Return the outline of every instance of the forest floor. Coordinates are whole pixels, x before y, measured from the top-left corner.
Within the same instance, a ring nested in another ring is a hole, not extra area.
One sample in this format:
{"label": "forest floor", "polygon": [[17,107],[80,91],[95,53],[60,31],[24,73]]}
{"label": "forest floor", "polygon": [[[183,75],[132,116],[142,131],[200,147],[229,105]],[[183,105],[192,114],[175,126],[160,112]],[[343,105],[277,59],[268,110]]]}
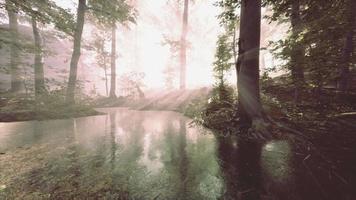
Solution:
{"label": "forest floor", "polygon": [[312,89],[301,94],[302,100],[301,105],[295,106],[293,100],[294,92],[286,86],[278,86],[274,85],[264,89],[264,93],[267,97],[268,106],[267,113],[275,123],[273,129],[292,142],[299,152],[299,163],[302,167],[303,171],[299,173],[307,173],[313,180],[323,195],[325,199],[338,199],[340,194],[340,199],[351,199],[356,195],[353,189],[353,187],[356,182],[356,170],[354,166],[356,159],[356,150],[355,146],[356,142],[356,94],[352,93],[348,94],[341,94],[334,90],[313,91]]}

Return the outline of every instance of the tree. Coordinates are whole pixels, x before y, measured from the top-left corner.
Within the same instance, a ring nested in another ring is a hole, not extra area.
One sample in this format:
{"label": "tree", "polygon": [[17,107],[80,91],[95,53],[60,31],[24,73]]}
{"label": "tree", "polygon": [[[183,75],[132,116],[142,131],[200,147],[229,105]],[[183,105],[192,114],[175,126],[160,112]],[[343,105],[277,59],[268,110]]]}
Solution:
{"label": "tree", "polygon": [[302,21],[300,15],[300,0],[293,0],[291,7],[291,14],[290,14],[292,30],[292,40],[293,40],[291,52],[290,63],[292,76],[295,92],[294,97],[296,105],[297,104],[299,104],[300,100],[300,94],[302,90],[305,83],[304,76],[304,61],[305,51],[303,45],[298,41],[301,34],[303,30],[302,26]]}
{"label": "tree", "polygon": [[11,92],[16,93],[20,91],[21,89],[21,79],[19,69],[19,47],[18,42],[19,38],[18,27],[18,10],[15,5],[11,0],[6,0],[6,7],[5,7],[8,13],[9,23],[9,27],[11,35],[10,54],[10,63],[11,85]]}
{"label": "tree", "polygon": [[187,38],[186,40],[188,29],[188,20],[189,4],[189,0],[184,0],[183,20],[182,27],[182,32],[180,42],[180,89],[184,90],[185,88],[186,90],[186,67],[187,63],[186,59],[187,43]]}
{"label": "tree", "polygon": [[77,10],[77,14],[76,27],[74,33],[73,51],[70,64],[70,71],[69,78],[66,95],[66,103],[71,104],[75,103],[74,94],[75,96],[75,90],[77,78],[77,74],[78,62],[80,57],[81,51],[81,42],[84,24],[86,7],[86,0],[78,0],[79,2]]}
{"label": "tree", "polygon": [[180,42],[179,40],[175,40],[172,38],[171,38],[166,34],[163,35],[164,38],[162,42],[162,45],[166,45],[169,47],[170,55],[169,62],[168,62],[166,67],[163,72],[163,73],[165,77],[165,85],[168,90],[169,88],[169,90],[174,88],[174,84],[176,72],[177,71],[175,67],[175,62],[174,62],[177,58],[180,52]]}
{"label": "tree", "polygon": [[[57,6],[55,2],[48,0],[47,1],[41,0],[26,1],[12,0],[8,0],[7,3],[8,5],[12,5],[20,16],[30,22],[32,26],[34,38],[34,45],[30,47],[23,44],[23,42],[16,41],[17,51],[24,51],[30,49],[35,54],[34,59],[34,66],[35,94],[36,98],[42,94],[45,90],[45,85],[43,64],[43,42],[38,24],[39,23],[44,25],[49,24],[53,24],[57,29],[71,35],[72,21],[72,15],[66,10]],[[20,60],[19,56],[16,60]],[[19,35],[16,36],[20,39]]]}
{"label": "tree", "polygon": [[34,66],[35,82],[35,97],[38,98],[46,89],[45,90],[44,72],[43,65],[44,65],[43,61],[42,42],[42,41],[39,30],[37,26],[37,21],[36,16],[32,16],[32,26],[34,38],[35,48]]}
{"label": "tree", "polygon": [[262,119],[262,108],[260,100],[259,77],[259,62],[260,40],[261,12],[261,0],[242,0],[241,5],[240,36],[239,43],[238,62],[235,64],[238,72],[238,94],[240,118],[241,127],[252,128],[252,122]]}
{"label": "tree", "polygon": [[116,41],[117,23],[123,24],[129,22],[135,23],[135,12],[132,7],[128,4],[126,0],[114,0],[110,1],[94,0],[89,0],[90,8],[93,14],[98,21],[98,23],[102,23],[111,29],[111,71],[110,98],[116,98],[116,60],[117,56],[116,47]]}
{"label": "tree", "polygon": [[229,35],[225,34],[221,34],[223,35],[220,35],[217,42],[217,46],[216,55],[215,54],[216,59],[214,63],[214,69],[215,77],[218,81],[217,86],[218,84],[218,88],[223,88],[225,85],[225,72],[228,72],[234,64],[232,60],[233,56],[232,48],[231,47],[231,42],[233,41],[229,41]]}
{"label": "tree", "polygon": [[133,98],[138,97],[138,99],[144,99],[145,95],[143,91],[142,92],[142,87],[144,87],[144,80],[145,74],[142,72],[132,72],[128,73],[121,75],[119,81],[120,85],[120,89],[125,92],[126,96]]}
{"label": "tree", "polygon": [[339,84],[338,85],[339,89],[343,92],[347,92],[350,86],[350,64],[352,64],[352,56],[354,49],[354,37],[356,29],[356,1],[352,0],[347,0],[346,4],[348,8],[346,13],[346,17],[347,31],[345,35],[344,44],[344,46],[342,50],[341,62],[340,63],[341,67],[340,72],[341,70],[339,81],[338,79]]}
{"label": "tree", "polygon": [[117,59],[116,52],[116,24],[113,24],[112,26],[112,30],[111,55],[111,76],[110,93],[110,98],[116,98],[116,57]]}
{"label": "tree", "polygon": [[101,29],[98,33],[95,33],[95,40],[92,44],[93,47],[95,52],[96,52],[96,61],[99,66],[100,67],[104,69],[105,90],[107,96],[109,95],[108,80],[108,71],[107,73],[108,64],[110,60],[110,53],[105,49],[105,45],[107,41],[107,37],[108,35],[105,30]]}
{"label": "tree", "polygon": [[43,39],[41,36],[40,30],[38,27],[38,22],[44,25],[48,24],[52,24],[59,30],[68,34],[71,34],[71,30],[73,23],[73,16],[69,12],[64,9],[57,6],[55,2],[52,1],[34,0],[33,1],[27,2],[17,3],[18,7],[20,7],[26,14],[30,16],[30,19],[32,26],[34,38],[34,59],[35,91],[35,95],[36,99],[40,96],[44,94],[46,91],[44,74],[43,49]]}
{"label": "tree", "polygon": [[[299,87],[303,85],[313,89],[313,91],[320,93],[324,86],[329,85],[335,85],[340,90],[346,91],[349,86],[350,67],[355,61],[355,50],[353,47],[354,36],[351,36],[355,30],[355,26],[354,1],[345,0],[341,1],[326,0],[322,3],[315,1],[297,0],[299,1],[285,0],[280,0],[276,1],[268,0],[267,3],[272,7],[273,13],[271,17],[272,20],[281,22],[290,21],[291,25],[290,33],[286,38],[274,43],[273,49],[278,57],[284,60],[288,61],[287,69],[291,70],[293,84],[295,88]],[[305,75],[305,85],[303,81],[302,70]]]}

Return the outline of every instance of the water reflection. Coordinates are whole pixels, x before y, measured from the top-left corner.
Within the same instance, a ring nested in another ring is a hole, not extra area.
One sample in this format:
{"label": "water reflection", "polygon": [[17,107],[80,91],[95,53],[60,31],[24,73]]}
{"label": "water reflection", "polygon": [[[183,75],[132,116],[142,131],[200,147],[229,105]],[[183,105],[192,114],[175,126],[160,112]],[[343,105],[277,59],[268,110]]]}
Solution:
{"label": "water reflection", "polygon": [[262,144],[257,142],[241,140],[237,140],[237,138],[232,137],[228,137],[224,138],[218,138],[218,156],[221,160],[221,169],[225,182],[224,199],[260,199],[260,192],[262,191],[261,184],[261,168],[260,164],[261,152]]}
{"label": "water reflection", "polygon": [[201,134],[199,130],[188,126],[188,119],[174,112],[146,112],[118,109],[107,109],[107,115],[81,118],[69,120],[63,120],[1,124],[2,130],[0,144],[5,154],[0,157],[0,170],[5,173],[1,175],[0,185],[6,185],[6,190],[0,192],[0,198],[66,199],[106,198],[111,199],[218,199],[222,186],[222,181],[219,176],[219,168],[215,153],[215,140],[211,135]]}
{"label": "water reflection", "polygon": [[0,199],[128,199],[235,199],[239,200],[278,199],[321,199],[312,183],[307,173],[296,169],[299,161],[295,156],[293,148],[287,141],[272,141],[264,144],[251,141],[244,141],[234,137],[215,137],[206,130],[188,126],[190,120],[174,112],[137,111],[124,109],[102,109],[107,115],[65,120],[57,120],[38,122],[0,123],[0,153],[0,186],[7,188],[0,190]]}

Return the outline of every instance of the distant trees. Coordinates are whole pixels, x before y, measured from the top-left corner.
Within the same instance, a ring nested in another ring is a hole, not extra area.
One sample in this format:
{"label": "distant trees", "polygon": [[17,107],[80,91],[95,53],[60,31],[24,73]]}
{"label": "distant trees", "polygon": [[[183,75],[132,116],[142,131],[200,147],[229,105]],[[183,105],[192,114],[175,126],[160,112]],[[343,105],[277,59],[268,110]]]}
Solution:
{"label": "distant trees", "polygon": [[117,59],[116,50],[116,26],[117,28],[116,24],[114,24],[112,25],[111,36],[112,40],[111,45],[111,76],[110,93],[110,98],[116,98],[116,57]]}
{"label": "distant trees", "polygon": [[126,73],[121,75],[119,79],[120,87],[120,89],[123,93],[124,91],[125,96],[132,98],[136,98],[140,99],[140,100],[145,98],[145,95],[142,89],[145,85],[144,84],[144,80],[145,74],[141,72],[129,72],[131,73]]}
{"label": "distant trees", "polygon": [[110,58],[111,70],[110,90],[109,94],[110,98],[116,98],[116,60],[117,56],[116,47],[117,40],[116,42],[117,23],[125,24],[126,23],[135,23],[135,10],[130,6],[126,0],[113,0],[109,1],[93,0],[89,0],[90,8],[89,8],[92,12],[93,16],[97,19],[97,22],[102,24],[111,30],[111,54]]}
{"label": "distant trees", "polygon": [[110,53],[105,47],[107,46],[105,46],[109,37],[108,35],[110,35],[104,30],[102,29],[97,32],[99,33],[95,33],[95,38],[91,45],[96,53],[96,62],[99,66],[100,67],[104,69],[104,76],[105,86],[106,96],[110,95],[109,94],[108,81],[108,75],[109,77],[108,70],[108,65],[110,62]]}
{"label": "distant trees", "polygon": [[188,26],[189,6],[189,0],[184,0],[183,17],[182,26],[182,30],[180,42],[180,89],[186,89],[186,68],[187,62],[186,58],[187,44],[187,38]]}
{"label": "distant trees", "polygon": [[[285,0],[271,1],[267,0],[266,2],[272,9],[272,14],[269,18],[274,21],[285,22],[288,18],[291,25],[290,34],[285,38],[274,43],[273,48],[277,56],[288,61],[287,67],[291,70],[292,79],[292,83],[296,91],[301,90],[307,86],[320,92],[324,86],[334,84],[339,91],[347,92],[350,87],[350,70],[355,62],[356,58],[355,49],[353,43],[355,39],[355,1],[351,0],[335,1],[327,0],[322,3],[314,1],[298,0],[294,1],[290,0]],[[302,100],[300,91],[296,93],[298,101]]]}
{"label": "distant trees", "polygon": [[68,34],[71,34],[70,28],[73,23],[72,20],[72,15],[65,10],[59,7],[52,1],[47,1],[45,2],[41,0],[34,0],[27,4],[20,4],[22,8],[30,17],[33,32],[34,40],[34,76],[35,82],[34,86],[35,92],[35,97],[37,98],[42,95],[46,92],[44,70],[44,61],[43,52],[44,54],[43,45],[43,39],[41,36],[41,32],[38,26],[38,23],[45,25],[48,24],[53,24],[59,30]]}
{"label": "distant trees", "polygon": [[125,0],[114,0],[110,1],[92,0],[88,0],[88,6],[86,0],[79,0],[77,12],[77,24],[74,35],[74,41],[73,52],[71,61],[70,74],[68,83],[66,99],[67,103],[72,104],[74,103],[75,86],[77,78],[77,70],[79,58],[80,56],[81,40],[85,18],[86,9],[97,19],[98,23],[101,23],[111,27],[112,31],[111,68],[111,76],[110,97],[116,98],[116,31],[116,23],[118,22],[123,23],[128,21],[135,22],[135,17],[132,8],[127,4]]}
{"label": "distant trees", "polygon": [[11,86],[11,92],[15,93],[20,91],[21,89],[21,81],[19,69],[19,46],[18,19],[18,9],[13,1],[9,0],[5,0],[5,7],[7,11],[9,20],[9,27],[11,40],[10,47],[10,64]]}
{"label": "distant trees", "polygon": [[[55,2],[51,1],[34,0],[32,1],[6,0],[5,3],[5,7],[8,13],[10,34],[11,41],[10,44],[10,59],[11,91],[16,93],[21,90],[21,78],[22,74],[19,69],[19,66],[21,62],[21,52],[30,52],[35,54],[34,59],[34,85],[36,98],[45,92],[45,84],[43,64],[43,41],[38,24],[44,24],[42,25],[50,24],[61,31],[70,34],[71,30],[72,15],[67,11],[57,6]],[[32,26],[34,41],[34,45],[30,45],[24,42],[18,30],[18,18],[20,17],[26,19]]]}

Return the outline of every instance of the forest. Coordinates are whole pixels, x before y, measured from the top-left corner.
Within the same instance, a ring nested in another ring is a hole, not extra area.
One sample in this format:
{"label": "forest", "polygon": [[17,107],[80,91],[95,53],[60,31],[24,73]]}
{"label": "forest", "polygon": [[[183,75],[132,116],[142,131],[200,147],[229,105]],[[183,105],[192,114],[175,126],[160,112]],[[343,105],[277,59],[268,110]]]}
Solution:
{"label": "forest", "polygon": [[197,200],[202,199],[243,200],[356,200],[356,165],[356,77],[356,0],[30,0],[0,0],[0,199],[128,199]]}

